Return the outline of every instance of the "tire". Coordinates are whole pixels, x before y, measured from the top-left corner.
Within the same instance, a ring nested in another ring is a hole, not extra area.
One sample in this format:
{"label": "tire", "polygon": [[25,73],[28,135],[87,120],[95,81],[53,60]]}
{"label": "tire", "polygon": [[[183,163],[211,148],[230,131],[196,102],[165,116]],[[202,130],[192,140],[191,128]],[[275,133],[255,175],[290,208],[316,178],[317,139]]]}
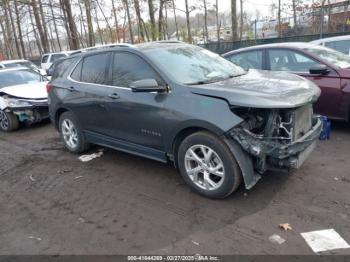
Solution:
{"label": "tire", "polygon": [[[226,144],[218,137],[206,131],[202,131],[190,135],[184,139],[179,147],[177,154],[178,158],[178,166],[181,174],[186,183],[191,187],[191,189],[203,196],[211,198],[225,198],[235,191],[239,186],[242,180],[242,176],[241,171],[236,160]],[[206,161],[203,149],[207,157]],[[192,169],[192,173],[188,171]]]}
{"label": "tire", "polygon": [[19,122],[17,116],[10,112],[6,112],[2,110],[0,110],[0,130],[4,132],[10,132],[18,129],[19,127]]}
{"label": "tire", "polygon": [[87,150],[90,146],[86,139],[84,135],[81,127],[78,122],[74,116],[71,112],[65,112],[60,116],[59,121],[59,130],[61,138],[65,146],[70,152],[78,154],[83,152]]}

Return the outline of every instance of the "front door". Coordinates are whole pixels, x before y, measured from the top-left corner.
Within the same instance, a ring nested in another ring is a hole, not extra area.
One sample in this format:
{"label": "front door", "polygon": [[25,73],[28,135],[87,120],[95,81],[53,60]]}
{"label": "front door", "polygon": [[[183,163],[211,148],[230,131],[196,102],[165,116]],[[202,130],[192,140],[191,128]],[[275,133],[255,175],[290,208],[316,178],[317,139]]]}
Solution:
{"label": "front door", "polygon": [[110,100],[107,104],[109,121],[109,135],[114,138],[140,146],[151,148],[158,150],[163,150],[163,124],[162,117],[164,108],[163,107],[164,100],[171,94],[165,93],[148,92],[142,93],[136,93],[131,91],[130,84],[135,81],[145,79],[155,79],[159,85],[166,85],[156,72],[144,59],[137,55],[126,51],[114,53],[112,68],[112,82],[109,91]]}

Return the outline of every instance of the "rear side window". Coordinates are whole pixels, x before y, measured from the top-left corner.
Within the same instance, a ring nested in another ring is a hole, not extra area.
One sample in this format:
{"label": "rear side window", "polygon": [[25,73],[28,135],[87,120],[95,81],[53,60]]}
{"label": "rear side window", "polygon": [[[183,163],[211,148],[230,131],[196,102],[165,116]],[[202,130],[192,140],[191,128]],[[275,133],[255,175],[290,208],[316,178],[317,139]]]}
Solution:
{"label": "rear side window", "polygon": [[162,81],[157,73],[152,69],[148,63],[138,56],[131,53],[123,52],[115,53],[114,57],[112,77],[112,85],[120,87],[129,87],[132,82],[144,79],[154,79],[159,83],[157,84],[162,84]]}
{"label": "rear side window", "polygon": [[326,41],[325,46],[331,48],[348,55],[350,54],[350,40],[339,40],[341,41],[327,42]]}
{"label": "rear side window", "polygon": [[78,59],[76,58],[69,58],[71,59],[67,59],[57,62],[57,64],[53,64],[54,69],[52,77],[52,80],[58,78],[63,77],[64,74],[70,66],[73,63]]}
{"label": "rear side window", "polygon": [[259,50],[255,51],[244,52],[239,54],[236,54],[229,58],[230,61],[239,66],[247,70],[250,69],[263,69],[263,51]]}
{"label": "rear side window", "polygon": [[80,83],[81,79],[82,63],[82,62],[81,60],[78,65],[75,68],[70,77],[74,80],[79,81]]}
{"label": "rear side window", "polygon": [[106,53],[104,53],[88,56],[84,58],[82,63],[81,78],[81,82],[91,83],[98,84],[108,84],[107,67],[109,60],[110,52]]}
{"label": "rear side window", "polygon": [[42,57],[42,61],[41,62],[43,63],[47,63],[49,55],[45,55]]}
{"label": "rear side window", "polygon": [[62,54],[53,54],[51,57],[51,63],[52,63],[58,60],[58,59],[66,57],[66,55]]}

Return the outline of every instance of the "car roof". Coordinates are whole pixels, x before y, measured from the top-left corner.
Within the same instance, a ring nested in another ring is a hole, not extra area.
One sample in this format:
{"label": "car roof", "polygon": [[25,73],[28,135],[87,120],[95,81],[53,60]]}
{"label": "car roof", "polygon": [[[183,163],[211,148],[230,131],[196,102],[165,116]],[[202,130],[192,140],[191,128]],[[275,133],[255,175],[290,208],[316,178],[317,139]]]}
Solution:
{"label": "car roof", "polygon": [[73,51],[61,51],[63,52],[58,52],[46,53],[42,55],[42,57],[47,55],[51,55],[62,54],[67,55]]}
{"label": "car roof", "polygon": [[183,42],[179,41],[163,40],[164,41],[159,41],[147,42],[136,45],[134,47],[140,50],[147,50],[157,48],[168,48],[174,46],[190,46],[190,44]]}
{"label": "car roof", "polygon": [[312,41],[310,43],[318,44],[326,42],[338,41],[343,40],[350,40],[350,35],[342,35],[344,36],[339,36],[324,38]]}
{"label": "car roof", "polygon": [[230,51],[222,55],[224,56],[235,53],[245,51],[258,49],[273,48],[285,48],[300,49],[304,49],[309,47],[313,47],[316,45],[312,43],[302,42],[283,42],[281,43],[276,43],[260,45],[250,46],[251,47],[242,48]]}
{"label": "car roof", "polygon": [[27,60],[22,59],[19,59],[15,60],[6,60],[0,61],[1,64],[9,64],[13,63],[26,62],[30,62]]}

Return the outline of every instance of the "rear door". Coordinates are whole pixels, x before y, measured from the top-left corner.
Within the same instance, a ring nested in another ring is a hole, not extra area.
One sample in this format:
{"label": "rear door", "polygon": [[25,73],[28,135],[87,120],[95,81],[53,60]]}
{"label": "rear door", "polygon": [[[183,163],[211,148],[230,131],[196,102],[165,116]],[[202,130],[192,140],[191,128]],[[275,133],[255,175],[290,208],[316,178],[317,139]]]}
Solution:
{"label": "rear door", "polygon": [[104,134],[108,133],[108,119],[106,106],[111,100],[108,95],[110,81],[109,76],[109,68],[112,52],[103,52],[86,56],[79,62],[72,72],[72,73],[68,78],[68,84],[66,87],[68,93],[65,97],[65,103],[74,113],[85,130],[97,133]]}
{"label": "rear door", "polygon": [[322,93],[314,108],[315,112],[331,117],[337,118],[339,115],[338,105],[340,102],[341,97],[340,82],[340,78],[337,72],[331,68],[329,68],[330,72],[326,75],[314,75],[309,72],[310,68],[321,65],[324,65],[320,62],[302,52],[290,49],[268,49],[268,66],[271,71],[283,71],[297,74],[310,80],[320,87]]}

